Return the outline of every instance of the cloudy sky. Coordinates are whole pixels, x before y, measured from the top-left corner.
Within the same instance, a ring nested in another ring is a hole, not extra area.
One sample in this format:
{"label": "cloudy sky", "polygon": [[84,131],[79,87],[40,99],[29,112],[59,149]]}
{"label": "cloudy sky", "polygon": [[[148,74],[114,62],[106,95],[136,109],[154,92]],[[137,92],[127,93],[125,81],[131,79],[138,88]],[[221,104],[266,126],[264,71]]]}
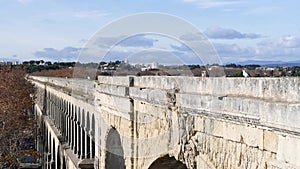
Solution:
{"label": "cloudy sky", "polygon": [[[197,27],[200,31],[206,35],[215,48],[223,63],[234,62],[239,62],[247,60],[290,61],[300,60],[300,24],[299,20],[300,12],[299,8],[300,4],[300,0],[181,0],[89,0],[85,1],[79,0],[68,1],[64,0],[0,0],[0,60],[7,58],[24,61],[24,60],[39,59],[54,61],[77,61],[80,52],[97,31],[101,30],[106,25],[119,18],[138,13],[149,12],[160,12],[173,15],[185,20]],[[129,56],[136,55],[134,48],[144,48],[145,51],[155,48],[151,53],[162,57],[168,53],[188,58],[190,54],[186,49],[176,42],[169,41],[164,38],[161,39],[156,36],[139,36],[134,39],[129,39],[115,48],[111,55],[116,53],[120,56],[125,53]],[[162,51],[157,51],[158,48],[165,49]],[[139,26],[137,22],[135,26]],[[144,54],[142,49],[141,53]]]}

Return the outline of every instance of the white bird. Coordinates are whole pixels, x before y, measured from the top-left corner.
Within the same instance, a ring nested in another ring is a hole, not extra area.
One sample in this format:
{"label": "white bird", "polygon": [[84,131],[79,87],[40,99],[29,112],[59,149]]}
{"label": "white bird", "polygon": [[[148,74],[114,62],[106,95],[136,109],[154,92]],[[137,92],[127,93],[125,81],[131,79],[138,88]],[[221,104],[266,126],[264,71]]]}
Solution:
{"label": "white bird", "polygon": [[245,78],[249,77],[249,75],[245,70],[241,70],[243,71],[243,75]]}

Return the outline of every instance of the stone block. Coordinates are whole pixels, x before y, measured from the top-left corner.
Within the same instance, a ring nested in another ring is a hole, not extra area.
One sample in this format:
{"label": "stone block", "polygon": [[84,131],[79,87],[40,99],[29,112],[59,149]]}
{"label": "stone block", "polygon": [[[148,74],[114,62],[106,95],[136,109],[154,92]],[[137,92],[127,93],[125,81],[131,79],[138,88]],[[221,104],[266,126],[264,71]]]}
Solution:
{"label": "stone block", "polygon": [[132,111],[132,105],[129,98],[123,97],[114,96],[100,93],[97,96],[97,100],[98,100],[97,104],[103,106],[108,107],[112,109],[117,110],[117,111],[127,113]]}
{"label": "stone block", "polygon": [[204,132],[204,123],[205,117],[199,116],[195,116],[194,125],[196,127],[194,127],[196,131]]}
{"label": "stone block", "polygon": [[224,125],[224,138],[232,141],[239,142],[245,144],[249,146],[261,148],[263,147],[263,130],[254,127],[250,127],[240,124],[227,123],[225,124]]}
{"label": "stone block", "polygon": [[131,86],[133,82],[132,81],[132,77],[121,77],[113,76],[115,77],[103,76],[98,76],[98,82],[101,84],[115,85],[122,86],[127,86],[127,87]]}
{"label": "stone block", "polygon": [[130,96],[136,99],[144,100],[150,103],[157,104],[162,104],[162,105],[166,104],[167,100],[166,96],[167,94],[167,92],[159,89],[150,89],[142,88],[132,87],[131,89],[130,87],[129,94]]}
{"label": "stone block", "polygon": [[242,126],[241,137],[243,137],[244,143],[249,146],[260,148],[262,149],[263,145],[263,130],[253,127],[246,127],[244,130]]}
{"label": "stone block", "polygon": [[241,133],[242,131],[241,126],[237,125],[238,124],[229,123],[225,123],[224,126],[224,139],[231,140],[231,141],[240,142],[241,140]]}
{"label": "stone block", "polygon": [[218,137],[224,137],[225,132],[224,129],[224,123],[226,122],[220,121],[215,119],[205,118],[204,122],[205,132],[206,133],[210,135],[212,135]]}
{"label": "stone block", "polygon": [[300,140],[299,136],[285,135],[279,135],[278,138],[278,149],[276,158],[280,161],[284,161],[289,164],[291,165],[300,167],[300,159],[299,161],[300,153]]}
{"label": "stone block", "polygon": [[264,130],[264,136],[263,145],[263,149],[269,151],[276,153],[277,153],[278,147],[278,138],[277,134],[272,131]]}
{"label": "stone block", "polygon": [[113,95],[126,97],[128,95],[127,91],[129,87],[119,86],[110,85],[104,84],[99,84],[97,87],[97,92],[110,94]]}

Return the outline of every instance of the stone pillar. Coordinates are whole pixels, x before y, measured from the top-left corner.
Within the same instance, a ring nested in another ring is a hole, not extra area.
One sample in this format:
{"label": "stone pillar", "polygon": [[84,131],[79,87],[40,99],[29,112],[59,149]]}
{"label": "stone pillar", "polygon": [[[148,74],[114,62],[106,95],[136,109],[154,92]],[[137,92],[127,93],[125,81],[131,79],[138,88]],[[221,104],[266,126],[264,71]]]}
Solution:
{"label": "stone pillar", "polygon": [[50,116],[52,120],[54,117],[54,102],[52,102],[51,107]]}
{"label": "stone pillar", "polygon": [[63,107],[60,112],[60,116],[58,116],[62,119],[59,119],[60,123],[60,126],[63,137],[64,137],[65,133],[64,132],[64,121],[65,115]]}
{"label": "stone pillar", "polygon": [[57,111],[57,105],[55,105],[54,109],[55,107],[54,114],[54,119],[53,117],[54,121],[55,126],[57,126],[57,113],[58,109]]}
{"label": "stone pillar", "polygon": [[48,146],[47,150],[48,149],[46,153],[47,167],[49,169],[50,169],[51,154],[52,147],[51,144],[51,137],[49,133],[48,132],[47,142]]}
{"label": "stone pillar", "polygon": [[77,151],[78,157],[80,160],[82,155],[81,146],[82,148],[81,139],[82,131],[81,130],[83,129],[81,129],[79,121],[77,121]]}
{"label": "stone pillar", "polygon": [[94,118],[94,119],[92,123],[95,123],[93,124],[92,125],[92,142],[93,140],[92,148],[93,146],[92,156],[92,158],[94,154],[94,158],[100,158],[101,154],[100,155],[101,151],[101,143],[102,145],[100,137],[101,135],[101,131],[100,127],[98,127],[100,123],[99,120],[101,119],[97,116],[95,117]]}
{"label": "stone pillar", "polygon": [[46,107],[46,112],[43,113],[47,113],[45,114],[49,116],[49,109],[50,111],[49,107],[50,109],[50,103],[51,103],[49,99],[49,97],[46,101],[47,105],[46,104],[47,109]]}
{"label": "stone pillar", "polygon": [[68,127],[69,123],[69,107],[67,107],[65,117],[65,139],[67,140],[65,140],[68,144],[69,137],[68,139],[69,133],[69,125]]}
{"label": "stone pillar", "polygon": [[48,116],[51,117],[52,115],[52,101],[50,102],[49,111],[48,109],[49,113]]}
{"label": "stone pillar", "polygon": [[63,118],[61,126],[62,126],[62,132],[63,140],[66,140],[66,115],[64,111],[62,115]]}
{"label": "stone pillar", "polygon": [[89,143],[88,134],[89,132],[87,128],[85,128],[85,138],[84,136],[85,142],[85,158],[89,158],[90,154],[89,156],[89,148],[90,150]]}
{"label": "stone pillar", "polygon": [[56,103],[54,102],[52,106],[52,117],[51,117],[54,122],[55,122],[54,118],[55,119],[56,105]]}
{"label": "stone pillar", "polygon": [[57,128],[59,129],[59,124],[60,110],[59,105],[56,105],[55,118],[55,123]]}
{"label": "stone pillar", "polygon": [[67,114],[66,117],[66,142],[69,143],[69,127],[70,129],[69,122],[69,114]]}
{"label": "stone pillar", "polygon": [[71,117],[69,117],[69,122],[68,126],[69,124],[68,129],[69,133],[68,137],[68,141],[71,148],[72,132],[71,134],[72,130],[72,124]]}
{"label": "stone pillar", "polygon": [[75,127],[74,123],[75,123],[73,119],[71,119],[71,147],[74,152],[75,146],[74,147],[75,144]]}
{"label": "stone pillar", "polygon": [[74,128],[73,132],[74,130],[74,141],[73,139],[74,143],[73,146],[74,144],[74,153],[77,154],[77,145],[78,141],[77,140],[78,134],[78,130],[77,126],[76,121],[73,122]]}
{"label": "stone pillar", "polygon": [[69,134],[70,132],[69,139],[69,144],[71,148],[72,150],[73,148],[72,146],[73,142],[73,106],[70,112],[69,125]]}
{"label": "stone pillar", "polygon": [[93,132],[91,130],[90,132],[90,136],[89,149],[90,150],[89,153],[89,158],[94,158],[93,156],[93,152],[92,154],[94,148],[93,147],[93,135],[92,137]]}
{"label": "stone pillar", "polygon": [[63,111],[61,107],[60,106],[58,113],[58,120],[57,118],[58,122],[58,126],[60,127],[58,127],[62,135],[63,135],[63,125],[62,127],[63,121]]}

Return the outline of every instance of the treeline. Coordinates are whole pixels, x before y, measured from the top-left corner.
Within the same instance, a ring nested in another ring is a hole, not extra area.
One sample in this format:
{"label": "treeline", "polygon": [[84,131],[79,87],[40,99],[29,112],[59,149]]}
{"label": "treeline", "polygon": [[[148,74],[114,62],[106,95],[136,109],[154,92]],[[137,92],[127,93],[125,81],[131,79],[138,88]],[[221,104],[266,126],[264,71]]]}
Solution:
{"label": "treeline", "polygon": [[39,61],[30,60],[32,61],[27,61],[23,62],[23,65],[28,67],[27,68],[29,73],[38,72],[45,70],[56,70],[69,67],[74,67],[76,63],[77,62],[55,62],[53,63],[49,61],[46,62],[42,60],[37,60]]}
{"label": "treeline", "polygon": [[[141,71],[142,65],[136,64],[135,65],[126,63],[123,61],[114,61],[106,62],[102,61],[98,63],[90,63],[68,62],[55,62],[53,63],[49,61],[46,62],[42,60],[36,61],[32,60],[23,62],[23,66],[27,67],[28,72],[35,75],[42,76],[68,77],[72,77],[73,72],[75,67],[81,70],[76,72],[84,77],[91,76],[89,72],[84,72],[85,70],[92,69],[98,69],[97,75],[136,75]],[[164,70],[169,72],[170,76],[178,76],[188,74],[185,72],[192,72],[196,76],[201,76],[203,71],[207,70],[207,68],[217,67],[221,67],[225,68],[226,76],[231,77],[242,77],[242,69],[247,70],[249,74],[253,77],[300,77],[300,66],[282,67],[272,67],[268,68],[257,64],[241,65],[230,63],[231,64],[221,65],[215,64],[206,66],[202,65],[194,64],[177,66],[173,65],[159,65],[156,71]]]}
{"label": "treeline", "polygon": [[223,67],[230,68],[245,68],[251,70],[253,70],[262,66],[255,64],[243,65],[245,66],[241,65],[232,63],[230,64],[228,64]]}

